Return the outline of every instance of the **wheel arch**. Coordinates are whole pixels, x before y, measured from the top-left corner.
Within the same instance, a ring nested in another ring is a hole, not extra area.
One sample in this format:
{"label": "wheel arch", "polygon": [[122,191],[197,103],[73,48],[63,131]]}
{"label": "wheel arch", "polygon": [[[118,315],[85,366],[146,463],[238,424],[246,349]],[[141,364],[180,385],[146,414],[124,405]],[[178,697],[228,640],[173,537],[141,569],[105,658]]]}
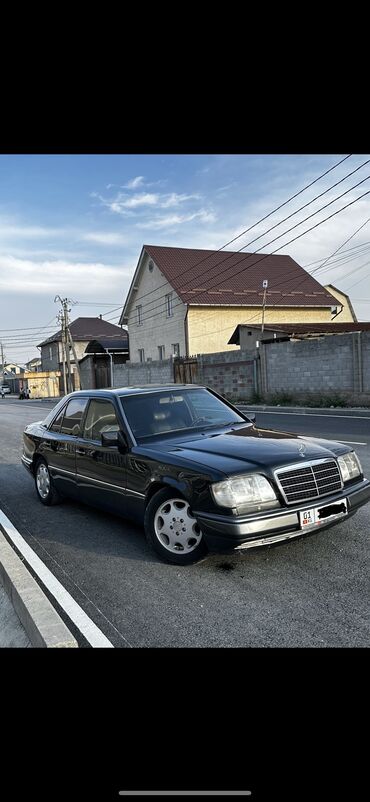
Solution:
{"label": "wheel arch", "polygon": [[35,452],[33,456],[32,463],[32,472],[34,476],[35,474],[38,462],[42,461],[46,463],[47,464],[46,460],[45,459],[42,455],[37,452]]}
{"label": "wheel arch", "polygon": [[147,507],[150,501],[157,492],[164,489],[171,490],[175,490],[179,494],[185,499],[189,502],[186,483],[175,479],[172,477],[163,477],[163,478],[154,480],[151,484],[148,490],[145,500],[145,508]]}

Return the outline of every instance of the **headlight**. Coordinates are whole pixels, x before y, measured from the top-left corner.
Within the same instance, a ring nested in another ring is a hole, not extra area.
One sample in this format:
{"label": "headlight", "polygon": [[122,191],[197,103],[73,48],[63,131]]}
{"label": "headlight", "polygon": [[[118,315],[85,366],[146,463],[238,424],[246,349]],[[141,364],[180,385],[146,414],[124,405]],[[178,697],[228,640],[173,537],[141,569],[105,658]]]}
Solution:
{"label": "headlight", "polygon": [[347,482],[363,473],[360,462],[355,452],[351,452],[338,457],[338,462],[343,481],[343,482]]}
{"label": "headlight", "polygon": [[211,485],[212,494],[217,504],[221,506],[232,508],[240,506],[244,504],[255,504],[272,501],[276,501],[276,495],[270,483],[264,476],[256,474],[235,476],[227,480]]}

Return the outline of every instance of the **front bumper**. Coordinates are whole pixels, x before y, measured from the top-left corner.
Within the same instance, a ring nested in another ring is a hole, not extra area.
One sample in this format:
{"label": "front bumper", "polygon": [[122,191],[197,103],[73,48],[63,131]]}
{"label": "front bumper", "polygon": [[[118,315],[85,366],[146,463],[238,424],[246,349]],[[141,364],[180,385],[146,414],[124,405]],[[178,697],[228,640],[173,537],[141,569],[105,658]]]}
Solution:
{"label": "front bumper", "polygon": [[33,474],[33,469],[32,467],[33,463],[32,459],[29,458],[22,454],[21,459],[21,461],[23,465],[27,470],[29,473]]}
{"label": "front bumper", "polygon": [[[347,519],[356,512],[359,507],[370,501],[370,481],[364,479],[338,493],[327,496],[322,496],[313,502],[273,510],[269,513],[263,513],[231,517],[220,514],[211,514],[193,510],[210,551],[224,551],[257,547],[283,541],[338,524]],[[299,518],[299,512],[311,507],[318,507],[338,502],[345,497],[348,501],[348,511],[346,515],[324,519],[317,524],[301,528]]]}

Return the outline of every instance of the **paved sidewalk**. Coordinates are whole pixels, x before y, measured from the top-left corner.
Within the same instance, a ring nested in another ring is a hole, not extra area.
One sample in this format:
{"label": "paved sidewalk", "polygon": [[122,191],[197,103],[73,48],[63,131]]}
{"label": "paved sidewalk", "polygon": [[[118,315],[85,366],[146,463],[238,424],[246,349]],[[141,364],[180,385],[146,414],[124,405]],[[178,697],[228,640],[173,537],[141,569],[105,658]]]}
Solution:
{"label": "paved sidewalk", "polygon": [[31,643],[21,623],[3,586],[0,583],[0,648],[7,647],[31,647]]}

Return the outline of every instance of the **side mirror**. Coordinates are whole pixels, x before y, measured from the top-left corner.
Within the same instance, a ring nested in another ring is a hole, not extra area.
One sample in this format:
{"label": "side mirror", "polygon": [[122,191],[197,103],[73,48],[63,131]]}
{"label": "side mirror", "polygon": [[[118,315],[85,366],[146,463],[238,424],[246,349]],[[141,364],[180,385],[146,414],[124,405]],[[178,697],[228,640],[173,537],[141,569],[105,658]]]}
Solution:
{"label": "side mirror", "polygon": [[246,414],[250,421],[254,423],[256,420],[256,414],[252,412],[247,412]]}
{"label": "side mirror", "polygon": [[108,432],[103,432],[101,435],[101,440],[102,446],[109,447],[117,447],[118,445],[118,431],[106,431]]}
{"label": "side mirror", "polygon": [[109,431],[101,433],[101,440],[102,446],[107,447],[113,447],[118,448],[118,451],[123,454],[128,451],[129,445],[125,434],[121,431]]}

